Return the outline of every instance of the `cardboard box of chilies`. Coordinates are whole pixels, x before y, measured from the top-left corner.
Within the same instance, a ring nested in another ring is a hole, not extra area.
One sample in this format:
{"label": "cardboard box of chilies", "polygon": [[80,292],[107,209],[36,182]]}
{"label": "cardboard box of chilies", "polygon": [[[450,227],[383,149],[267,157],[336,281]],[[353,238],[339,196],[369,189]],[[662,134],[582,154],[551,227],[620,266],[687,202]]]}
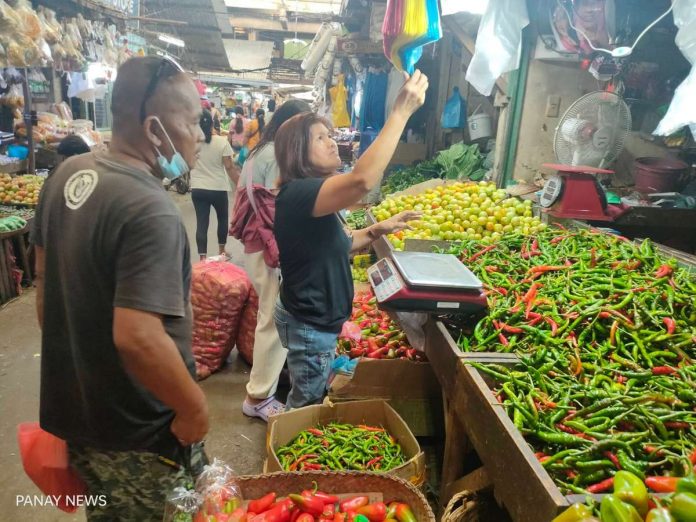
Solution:
{"label": "cardboard box of chilies", "polygon": [[264,466],[264,473],[283,471],[281,464],[276,455],[276,450],[287,444],[301,432],[307,429],[335,422],[357,425],[363,424],[385,428],[401,446],[407,462],[387,472],[419,486],[425,482],[425,455],[420,448],[417,440],[404,421],[389,404],[382,400],[366,400],[327,405],[313,405],[288,412],[269,418],[267,437],[267,459]]}

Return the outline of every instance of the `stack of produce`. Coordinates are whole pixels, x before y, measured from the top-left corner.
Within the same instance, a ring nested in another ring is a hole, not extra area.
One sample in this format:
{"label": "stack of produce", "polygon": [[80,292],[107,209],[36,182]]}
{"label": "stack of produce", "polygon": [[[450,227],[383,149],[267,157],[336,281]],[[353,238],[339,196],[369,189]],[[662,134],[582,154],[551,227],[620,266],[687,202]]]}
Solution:
{"label": "stack of produce", "polygon": [[404,464],[406,460],[401,447],[396,441],[384,428],[371,426],[331,423],[325,426],[319,426],[301,432],[291,442],[275,451],[284,471],[323,470],[389,471]]}
{"label": "stack of produce", "polygon": [[346,217],[346,221],[349,227],[353,230],[358,230],[363,229],[367,227],[367,211],[364,209],[359,209],[348,212]]}
{"label": "stack of produce", "polygon": [[495,380],[495,393],[550,475],[564,492],[602,492],[618,469],[630,471],[641,478],[666,474],[683,475],[696,457],[696,365],[696,280],[693,273],[659,254],[648,240],[639,245],[622,238],[588,230],[570,231],[556,228],[538,233],[533,239],[519,235],[507,236],[491,246],[470,240],[451,250],[484,282],[489,302],[489,315],[461,335],[458,342],[463,351],[516,352],[521,362],[512,368],[497,365],[470,363]]}
{"label": "stack of produce", "polygon": [[475,181],[482,179],[486,172],[482,167],[484,159],[480,153],[477,144],[468,145],[461,143],[456,143],[448,149],[441,151],[431,160],[424,161],[416,165],[403,168],[387,176],[382,186],[382,194],[387,195],[404,190],[414,185],[431,179],[438,178],[452,180],[464,180],[469,179]]}
{"label": "stack of produce", "polygon": [[7,205],[19,205],[36,206],[38,203],[39,194],[45,178],[33,175],[25,175],[13,177],[7,174],[0,174],[0,203]]}
{"label": "stack of produce", "polygon": [[17,216],[1,217],[0,220],[0,233],[11,232],[25,228],[27,224],[25,220]]}
{"label": "stack of produce", "polygon": [[374,359],[406,359],[416,361],[425,361],[425,355],[411,346],[408,341],[405,334],[387,313],[377,308],[377,301],[372,291],[359,293],[354,297],[352,314],[349,320],[355,328],[351,328],[351,334],[345,334],[346,327],[339,338],[337,346],[337,355],[348,355],[351,359],[363,357]]}
{"label": "stack of produce", "polygon": [[690,522],[696,521],[696,477],[692,474],[685,478],[667,477],[661,482],[669,482],[671,487],[656,489],[661,493],[670,493],[670,495],[658,497],[651,496],[642,480],[632,473],[625,471],[618,471],[610,488],[613,492],[604,496],[598,504],[588,498],[587,504],[576,503],[555,518],[552,522],[613,522],[617,521],[638,522]]}
{"label": "stack of produce", "polygon": [[27,207],[16,207],[5,205],[0,204],[0,217],[16,216],[28,221],[35,217],[35,209]]}
{"label": "stack of produce", "polygon": [[368,281],[367,273],[367,269],[373,262],[373,258],[371,254],[358,254],[353,257],[352,267],[351,265],[352,278],[354,282],[367,283]]}
{"label": "stack of produce", "polygon": [[[252,336],[256,325],[253,298],[253,287],[245,272],[231,263],[220,261],[205,261],[194,264],[192,274],[191,299],[194,320],[192,349],[196,364],[197,377],[202,380],[221,368],[235,344],[240,341],[238,333],[243,330],[245,340]],[[254,357],[250,353],[246,344],[244,349],[247,356]],[[253,347],[253,336],[250,345]]]}
{"label": "stack of produce", "polygon": [[497,190],[494,184],[469,182],[442,185],[414,196],[398,196],[386,199],[372,210],[373,214],[378,221],[383,221],[405,210],[414,210],[423,212],[422,218],[412,223],[412,229],[399,232],[388,237],[395,249],[400,250],[404,248],[404,240],[408,238],[455,241],[469,240],[490,241],[498,241],[506,234],[517,231],[527,234],[535,234],[544,229],[545,225],[532,215],[532,202],[528,200],[524,202],[515,198],[507,198],[505,190]]}

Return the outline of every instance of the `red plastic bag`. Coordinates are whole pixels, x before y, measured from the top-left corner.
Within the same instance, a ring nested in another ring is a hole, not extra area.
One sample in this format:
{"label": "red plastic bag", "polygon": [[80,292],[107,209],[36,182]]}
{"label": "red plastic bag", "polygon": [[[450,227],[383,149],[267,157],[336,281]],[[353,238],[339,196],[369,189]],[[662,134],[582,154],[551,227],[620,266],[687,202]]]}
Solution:
{"label": "red plastic bag", "polygon": [[248,364],[253,365],[253,353],[255,338],[255,330],[257,325],[258,305],[258,297],[252,286],[249,296],[249,298],[242,314],[237,336],[236,341],[236,346],[240,355]]}
{"label": "red plastic bag", "polygon": [[231,263],[219,261],[204,261],[193,265],[191,299],[194,323],[193,328],[192,350],[195,359],[198,379],[202,379],[219,370],[235,345],[243,311],[253,287],[245,271]]}
{"label": "red plastic bag", "polygon": [[86,494],[87,489],[85,484],[75,470],[70,467],[68,454],[67,443],[63,440],[41,429],[39,423],[35,422],[21,423],[17,428],[17,438],[24,470],[28,476],[44,494],[57,499],[56,506],[67,513],[74,513],[77,509],[77,502],[68,502],[68,498]]}

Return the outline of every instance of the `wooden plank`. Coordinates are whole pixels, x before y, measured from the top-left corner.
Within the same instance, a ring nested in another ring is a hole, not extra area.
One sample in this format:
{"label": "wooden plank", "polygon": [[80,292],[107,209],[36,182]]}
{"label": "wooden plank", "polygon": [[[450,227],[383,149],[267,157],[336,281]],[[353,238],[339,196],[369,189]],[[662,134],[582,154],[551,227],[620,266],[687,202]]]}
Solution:
{"label": "wooden plank", "polygon": [[465,456],[471,449],[471,445],[467,437],[466,432],[457,413],[445,398],[444,400],[445,408],[445,445],[443,459],[443,466],[440,485],[440,512],[442,512],[451,498],[452,484],[463,474],[464,468]]}
{"label": "wooden plank", "polygon": [[483,466],[457,480],[451,484],[447,495],[449,498],[462,491],[469,491],[474,493],[488,489],[492,487],[493,483],[485,467]]}
{"label": "wooden plank", "polygon": [[457,390],[451,404],[452,409],[459,415],[468,436],[493,481],[496,496],[508,510],[512,518],[517,522],[537,522],[541,520],[550,520],[569,505],[566,499],[540,464],[522,436],[514,426],[503,406],[496,401],[490,389],[477,370],[465,365],[463,360],[460,364],[462,384]]}
{"label": "wooden plank", "polygon": [[20,267],[23,271],[25,280],[31,285],[33,285],[33,271],[29,259],[27,248],[28,231],[19,235],[14,238],[14,243],[16,247],[18,256],[20,263]]}

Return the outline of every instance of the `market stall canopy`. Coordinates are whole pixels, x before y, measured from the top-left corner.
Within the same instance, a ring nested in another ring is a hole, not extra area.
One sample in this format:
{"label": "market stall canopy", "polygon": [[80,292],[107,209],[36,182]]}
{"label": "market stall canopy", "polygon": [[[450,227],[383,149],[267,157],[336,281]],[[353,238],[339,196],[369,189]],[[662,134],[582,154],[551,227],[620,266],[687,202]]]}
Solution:
{"label": "market stall canopy", "polygon": [[180,57],[182,64],[187,68],[198,70],[202,69],[225,70],[230,67],[227,54],[223,45],[223,34],[231,34],[232,30],[228,18],[225,14],[225,6],[223,0],[148,0],[142,7],[141,14],[143,18],[168,20],[185,23],[168,24],[164,22],[158,23],[150,21],[142,21],[143,27],[172,35],[184,41],[185,45],[181,52]]}

